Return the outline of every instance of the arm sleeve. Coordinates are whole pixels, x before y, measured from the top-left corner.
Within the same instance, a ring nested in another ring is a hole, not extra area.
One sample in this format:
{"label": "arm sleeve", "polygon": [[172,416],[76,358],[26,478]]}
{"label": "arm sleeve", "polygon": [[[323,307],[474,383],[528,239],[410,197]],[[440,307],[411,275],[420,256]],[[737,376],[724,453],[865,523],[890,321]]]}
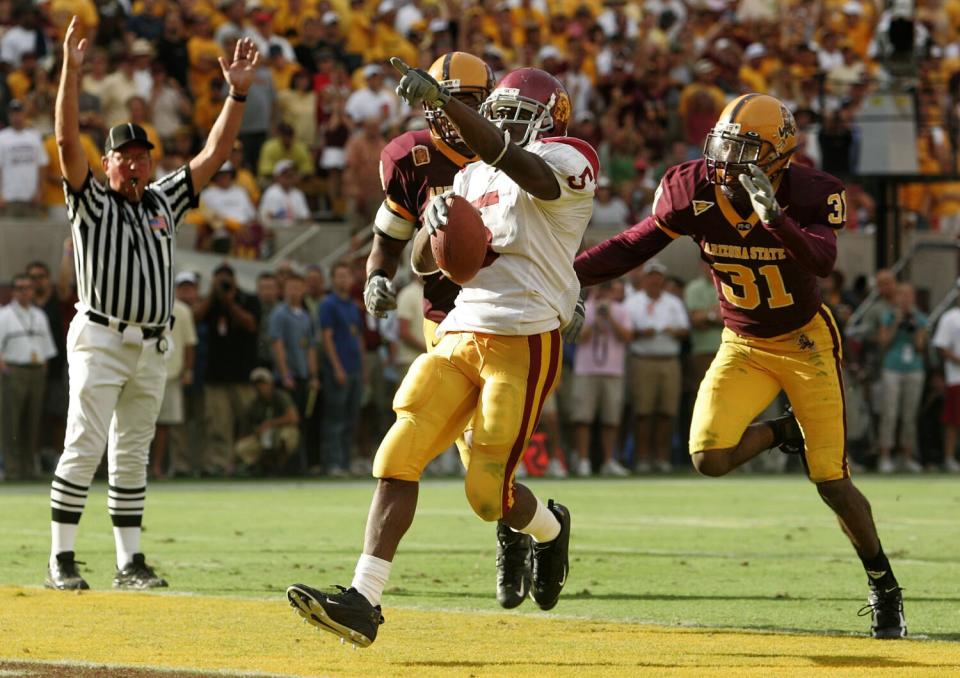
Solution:
{"label": "arm sleeve", "polygon": [[278,305],[271,313],[268,319],[268,333],[271,340],[283,339],[283,332],[282,321],[280,313],[279,314],[280,308]]}
{"label": "arm sleeve", "polygon": [[796,221],[785,215],[778,226],[763,225],[775,238],[781,242],[795,261],[805,270],[819,277],[825,277],[831,273],[836,259],[837,251],[835,230],[827,225],[819,224],[811,224],[801,228]]}
{"label": "arm sleeve", "polygon": [[177,170],[153,183],[149,186],[163,195],[169,205],[174,223],[173,227],[178,228],[187,210],[198,205],[198,196],[194,193],[191,173],[188,165],[184,165]]}
{"label": "arm sleeve", "polygon": [[580,254],[575,260],[574,267],[581,285],[588,286],[615,279],[642,264],[666,247],[674,238],[659,227],[656,217],[650,216],[627,230],[599,244]]}
{"label": "arm sleeve", "polygon": [[96,224],[101,216],[104,202],[106,198],[106,188],[93,175],[89,169],[80,191],[74,191],[66,180],[63,180],[64,192],[68,213],[68,217],[73,225],[77,228],[84,230]]}
{"label": "arm sleeve", "polygon": [[376,215],[374,223],[375,232],[396,240],[408,241],[413,237],[418,221],[418,207],[412,204],[407,195],[407,186],[406,175],[386,148],[380,155],[380,172],[385,198]]}
{"label": "arm sleeve", "polygon": [[574,201],[593,198],[596,188],[596,178],[599,172],[599,161],[593,148],[588,144],[577,139],[563,137],[543,144],[535,150],[553,171],[560,190],[560,195],[554,200],[540,200],[533,198],[539,203],[554,206]]}
{"label": "arm sleeve", "polygon": [[933,345],[937,348],[941,348],[945,349],[949,347],[951,343],[950,338],[950,326],[952,323],[952,317],[948,315],[944,315],[937,324],[935,332],[932,341]]}

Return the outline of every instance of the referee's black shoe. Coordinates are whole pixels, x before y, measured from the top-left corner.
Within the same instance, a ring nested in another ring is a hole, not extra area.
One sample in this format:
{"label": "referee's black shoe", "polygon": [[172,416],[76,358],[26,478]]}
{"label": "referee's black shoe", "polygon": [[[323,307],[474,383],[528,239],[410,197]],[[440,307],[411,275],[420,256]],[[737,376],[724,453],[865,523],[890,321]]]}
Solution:
{"label": "referee's black shoe", "polygon": [[530,595],[542,610],[549,610],[554,607],[565,584],[569,569],[568,552],[571,522],[569,510],[565,506],[555,503],[551,498],[547,507],[556,517],[560,524],[560,532],[554,540],[542,543],[533,543],[533,581]]}
{"label": "referee's black shoe", "polygon": [[73,550],[56,554],[56,566],[49,566],[44,584],[45,588],[61,590],[84,590],[89,589],[89,585],[80,574],[77,568],[78,561],[75,561]]}
{"label": "referee's black shoe", "polygon": [[153,568],[146,564],[144,554],[138,553],[133,555],[131,562],[126,565],[122,569],[118,570],[113,580],[113,587],[123,589],[147,589],[167,587],[168,583],[156,574]]}
{"label": "referee's black shoe", "polygon": [[373,606],[364,595],[352,587],[348,588],[337,586],[338,593],[326,593],[302,584],[295,584],[288,587],[286,592],[289,603],[303,620],[320,629],[340,637],[342,643],[348,641],[360,647],[368,647],[376,639],[379,627],[384,621],[381,611],[381,605]]}
{"label": "referee's black shoe", "polygon": [[500,520],[497,525],[496,570],[496,593],[498,601],[502,608],[511,609],[520,605],[528,595],[531,584],[532,538],[528,535],[513,531],[510,527]]}

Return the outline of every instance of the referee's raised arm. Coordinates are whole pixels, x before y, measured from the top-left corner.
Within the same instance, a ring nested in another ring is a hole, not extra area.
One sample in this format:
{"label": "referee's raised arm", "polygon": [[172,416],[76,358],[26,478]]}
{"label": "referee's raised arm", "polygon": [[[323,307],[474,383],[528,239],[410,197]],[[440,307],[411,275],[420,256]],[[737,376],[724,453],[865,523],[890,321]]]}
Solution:
{"label": "referee's raised arm", "polygon": [[219,62],[224,79],[230,87],[229,94],[213,126],[203,149],[189,163],[194,192],[197,196],[228,157],[237,136],[241,124],[247,92],[255,77],[260,58],[259,52],[251,39],[244,37],[237,42],[231,64],[219,56]]}
{"label": "referee's raised arm", "polygon": [[78,18],[73,16],[66,33],[63,46],[63,64],[55,108],[55,132],[63,175],[69,186],[77,192],[81,189],[89,171],[89,166],[80,141],[78,117],[79,113],[78,94],[83,62],[88,44],[87,39],[81,39],[78,33]]}

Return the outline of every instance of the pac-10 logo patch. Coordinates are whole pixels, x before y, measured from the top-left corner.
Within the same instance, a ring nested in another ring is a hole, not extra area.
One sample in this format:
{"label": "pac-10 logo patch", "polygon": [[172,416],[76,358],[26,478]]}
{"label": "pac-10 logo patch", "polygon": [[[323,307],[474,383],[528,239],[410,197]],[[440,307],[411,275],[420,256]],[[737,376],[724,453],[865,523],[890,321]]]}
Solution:
{"label": "pac-10 logo patch", "polygon": [[752,230],[753,225],[746,221],[742,221],[737,223],[735,227],[741,234],[745,234]]}

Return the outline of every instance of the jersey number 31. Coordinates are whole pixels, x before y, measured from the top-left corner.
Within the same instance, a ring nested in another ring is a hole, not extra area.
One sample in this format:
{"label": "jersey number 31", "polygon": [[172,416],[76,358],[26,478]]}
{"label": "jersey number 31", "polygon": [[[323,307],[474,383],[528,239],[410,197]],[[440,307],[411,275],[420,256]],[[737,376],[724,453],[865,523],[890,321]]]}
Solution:
{"label": "jersey number 31", "polygon": [[[712,265],[715,270],[729,274],[731,284],[721,281],[723,293],[728,302],[740,308],[747,310],[757,309],[761,302],[761,294],[756,275],[753,270],[740,264],[724,263],[716,263]],[[794,302],[793,295],[787,292],[779,267],[773,264],[763,266],[758,269],[759,274],[764,278],[769,293],[766,298],[767,305],[771,310],[791,306]],[[739,287],[739,291],[734,289],[732,285]]]}

